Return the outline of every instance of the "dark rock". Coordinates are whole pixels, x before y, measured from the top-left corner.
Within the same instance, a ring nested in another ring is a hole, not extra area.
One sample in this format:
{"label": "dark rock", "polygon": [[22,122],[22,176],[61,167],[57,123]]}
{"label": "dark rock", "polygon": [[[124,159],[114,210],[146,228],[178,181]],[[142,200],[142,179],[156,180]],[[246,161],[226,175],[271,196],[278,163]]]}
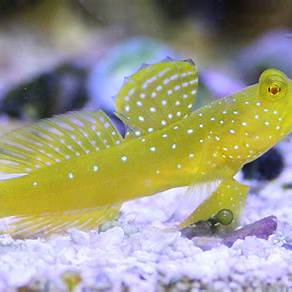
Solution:
{"label": "dark rock", "polygon": [[208,221],[200,221],[198,222],[190,225],[182,229],[181,232],[182,236],[190,239],[197,236],[206,236],[214,234],[214,228],[212,223]]}
{"label": "dark rock", "polygon": [[43,1],[39,0],[1,0],[0,3],[0,15],[7,16],[7,13],[18,13],[26,9],[34,6],[41,3]]}
{"label": "dark rock", "polygon": [[[220,230],[217,225],[212,224],[210,221],[199,221],[199,222],[186,227],[181,230],[182,236],[186,237],[194,242],[194,244],[204,250],[208,250],[217,247],[221,244],[231,247],[237,239],[244,239],[248,236],[255,236],[259,238],[266,239],[276,231],[277,227],[277,218],[274,216],[269,216],[255,222],[245,226],[237,230],[232,231],[228,233],[220,233]],[[291,246],[287,244],[286,248],[291,248]]]}
{"label": "dark rock", "polygon": [[277,230],[277,218],[274,216],[269,216],[250,224],[245,226],[226,235],[225,236],[222,243],[230,247],[234,244],[235,241],[239,239],[243,239],[248,236],[255,236],[259,238],[266,239]]}
{"label": "dark rock", "polygon": [[5,113],[12,117],[27,120],[35,120],[49,117],[55,114],[63,113],[67,111],[80,109],[88,100],[87,92],[85,87],[86,71],[84,68],[73,64],[64,64],[49,72],[43,73],[30,81],[19,85],[8,92],[1,102],[0,109],[2,113]]}
{"label": "dark rock", "polygon": [[247,164],[242,168],[243,175],[245,179],[250,180],[267,181],[272,180],[278,177],[281,173],[284,167],[284,163],[282,155],[276,148],[273,148],[254,161]]}

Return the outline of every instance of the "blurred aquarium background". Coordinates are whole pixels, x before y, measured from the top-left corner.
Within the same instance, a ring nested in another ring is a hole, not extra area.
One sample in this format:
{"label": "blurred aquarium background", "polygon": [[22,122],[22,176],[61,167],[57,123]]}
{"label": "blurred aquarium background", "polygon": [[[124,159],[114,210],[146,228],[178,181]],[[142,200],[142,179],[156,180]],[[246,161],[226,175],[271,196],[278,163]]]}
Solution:
{"label": "blurred aquarium background", "polygon": [[114,109],[114,96],[122,85],[124,77],[134,73],[142,63],[154,63],[167,57],[180,58],[191,58],[199,65],[201,85],[198,107],[214,98],[222,97],[257,81],[259,75],[265,68],[274,67],[283,70],[292,78],[292,2],[288,0],[269,0],[265,1],[245,0],[234,1],[229,0],[51,0],[0,0],[0,112],[3,123],[9,121],[12,126],[72,110],[87,108],[94,109],[101,108],[111,114]]}
{"label": "blurred aquarium background", "polygon": [[[85,109],[95,110],[101,108],[109,114],[124,133],[124,126],[113,116],[115,95],[123,84],[125,78],[137,71],[143,63],[154,63],[169,57],[178,59],[191,58],[198,65],[200,74],[200,85],[197,102],[195,108],[199,107],[215,98],[223,97],[257,81],[260,73],[267,68],[273,67],[282,70],[291,78],[292,74],[292,2],[288,0],[238,0],[94,0],[0,0],[0,126],[0,133],[33,121],[69,111]],[[246,177],[254,177],[248,169]],[[267,172],[273,171],[273,166]]]}
{"label": "blurred aquarium background", "polygon": [[[190,58],[198,65],[200,75],[199,101],[194,107],[198,107],[215,99],[225,96],[257,82],[259,75],[264,69],[272,67],[282,70],[292,79],[292,1],[287,0],[95,0],[0,0],[0,134],[39,119],[74,110],[88,109],[95,110],[101,108],[113,118],[123,133],[124,129],[120,121],[113,117],[115,95],[123,84],[124,78],[136,72],[143,63],[155,63],[168,57],[181,59]],[[292,155],[287,154],[292,145],[283,145],[269,151],[261,158],[244,168],[243,178],[260,182],[270,181],[280,176],[285,166],[292,165]],[[245,222],[255,221],[265,214],[266,200],[254,198],[252,202],[256,207]],[[285,178],[280,187],[281,191],[292,188],[291,175]],[[291,218],[291,208],[287,207],[283,214],[279,211],[277,215],[288,222]],[[270,202],[269,211],[274,212],[272,206],[278,197],[273,192],[275,201]],[[292,250],[292,232],[290,228],[290,243],[286,248]],[[141,211],[145,219],[147,211]],[[149,217],[153,218],[153,213],[149,212]],[[281,206],[285,208],[285,201]]]}

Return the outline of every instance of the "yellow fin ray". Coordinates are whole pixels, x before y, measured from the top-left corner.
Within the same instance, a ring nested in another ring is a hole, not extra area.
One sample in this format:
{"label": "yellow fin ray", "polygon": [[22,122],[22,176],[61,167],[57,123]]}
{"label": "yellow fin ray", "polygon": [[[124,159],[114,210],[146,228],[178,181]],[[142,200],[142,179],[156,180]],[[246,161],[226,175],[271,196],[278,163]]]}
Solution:
{"label": "yellow fin ray", "polygon": [[118,216],[120,209],[120,205],[115,205],[83,210],[75,210],[62,213],[42,214],[36,214],[29,216],[18,217],[10,224],[8,232],[15,237],[34,237],[40,235],[49,235],[53,233],[59,233],[63,232],[69,228],[77,228],[83,230],[89,230],[97,227],[103,223],[107,221],[112,220]]}
{"label": "yellow fin ray", "polygon": [[49,166],[74,156],[78,156],[105,149],[121,143],[123,139],[107,115],[101,111],[95,112],[75,112],[43,120],[35,124],[28,126],[22,128],[6,134],[0,137],[0,172],[12,174],[27,174],[33,170]]}
{"label": "yellow fin ray", "polygon": [[121,89],[117,96],[116,103],[116,108],[117,114],[129,127],[135,136],[143,135],[162,128],[168,125],[175,123],[183,118],[187,117],[192,110],[193,103],[195,102],[196,93],[198,85],[198,74],[196,66],[191,60],[179,61],[175,61],[168,59],[164,61],[142,69],[129,78],[126,83]]}

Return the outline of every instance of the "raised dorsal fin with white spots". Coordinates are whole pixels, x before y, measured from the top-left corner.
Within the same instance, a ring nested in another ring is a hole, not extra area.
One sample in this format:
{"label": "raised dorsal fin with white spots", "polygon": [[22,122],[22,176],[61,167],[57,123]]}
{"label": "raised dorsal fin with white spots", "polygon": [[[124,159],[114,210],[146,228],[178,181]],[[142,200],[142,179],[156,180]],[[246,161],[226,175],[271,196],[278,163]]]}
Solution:
{"label": "raised dorsal fin with white spots", "polygon": [[135,136],[144,135],[174,123],[188,116],[192,110],[196,95],[198,84],[198,73],[195,64],[190,60],[178,61],[174,61],[169,58],[164,61],[147,67],[144,67],[139,71],[127,79],[126,83],[121,89],[117,96],[116,103],[116,110],[117,114],[128,126]]}
{"label": "raised dorsal fin with white spots", "polygon": [[24,127],[6,134],[0,137],[0,172],[6,174],[2,178],[7,179],[7,174],[12,174],[18,176],[26,175],[35,169],[40,168],[47,167],[51,165],[76,156],[86,155],[92,152],[99,151],[121,143],[122,139],[121,135],[112,123],[107,115],[101,111],[95,112],[75,112],[43,120],[33,125]]}

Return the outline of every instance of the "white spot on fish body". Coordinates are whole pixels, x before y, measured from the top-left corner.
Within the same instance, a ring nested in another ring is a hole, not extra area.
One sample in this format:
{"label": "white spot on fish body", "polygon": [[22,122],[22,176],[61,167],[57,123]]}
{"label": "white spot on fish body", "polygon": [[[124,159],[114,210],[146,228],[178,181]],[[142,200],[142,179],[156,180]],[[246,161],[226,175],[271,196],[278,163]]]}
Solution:
{"label": "white spot on fish body", "polygon": [[93,171],[96,172],[99,170],[99,167],[96,165],[93,166]]}
{"label": "white spot on fish body", "polygon": [[163,83],[165,85],[166,85],[170,82],[170,78],[169,80],[168,78],[164,80]]}
{"label": "white spot on fish body", "polygon": [[123,162],[126,162],[128,158],[127,156],[122,156],[121,159]]}
{"label": "white spot on fish body", "polygon": [[178,78],[178,74],[176,74],[170,77],[171,80],[176,80]]}
{"label": "white spot on fish body", "polygon": [[269,126],[271,124],[267,121],[266,121],[263,123],[267,126]]}
{"label": "white spot on fish body", "polygon": [[131,89],[130,89],[128,94],[131,96],[132,95],[135,93],[135,89],[133,88]]}
{"label": "white spot on fish body", "polygon": [[71,172],[69,172],[68,175],[69,179],[73,179],[74,178],[74,174]]}

